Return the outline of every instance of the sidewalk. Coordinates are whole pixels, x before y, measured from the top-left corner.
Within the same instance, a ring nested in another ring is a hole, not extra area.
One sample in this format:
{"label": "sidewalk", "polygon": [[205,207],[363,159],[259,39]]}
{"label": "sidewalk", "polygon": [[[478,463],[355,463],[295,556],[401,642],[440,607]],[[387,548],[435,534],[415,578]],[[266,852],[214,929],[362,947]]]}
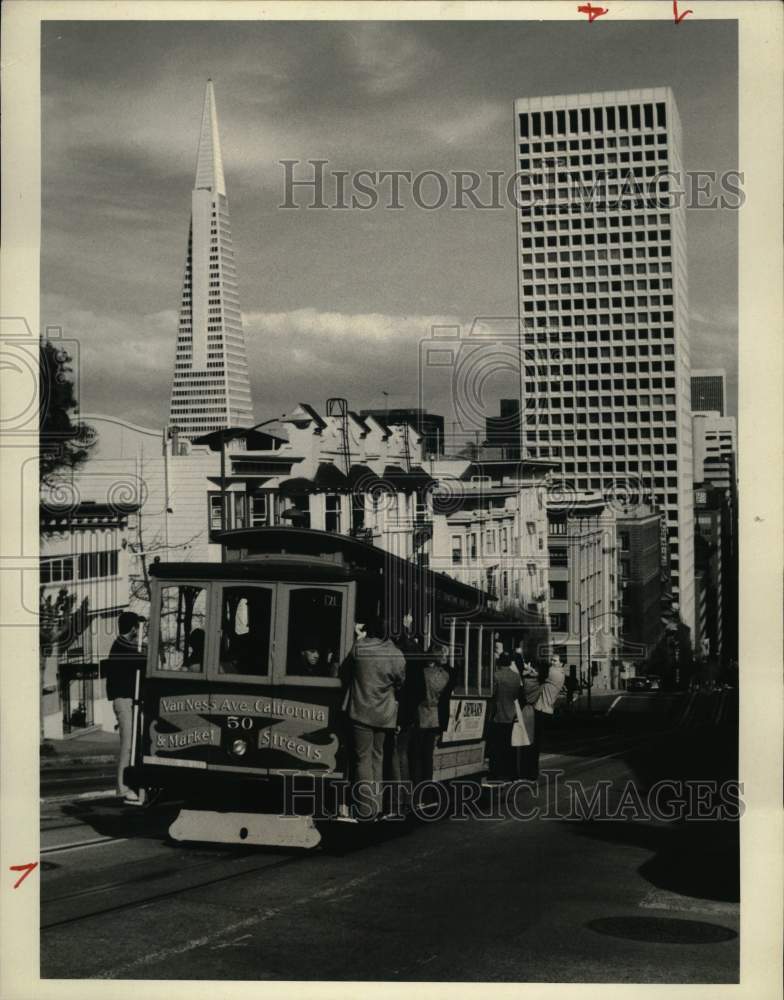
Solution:
{"label": "sidewalk", "polygon": [[103,764],[116,762],[119,750],[119,733],[115,731],[109,732],[95,728],[84,734],[64,739],[48,739],[43,742],[46,749],[41,748],[40,763],[41,769],[54,768],[78,764]]}

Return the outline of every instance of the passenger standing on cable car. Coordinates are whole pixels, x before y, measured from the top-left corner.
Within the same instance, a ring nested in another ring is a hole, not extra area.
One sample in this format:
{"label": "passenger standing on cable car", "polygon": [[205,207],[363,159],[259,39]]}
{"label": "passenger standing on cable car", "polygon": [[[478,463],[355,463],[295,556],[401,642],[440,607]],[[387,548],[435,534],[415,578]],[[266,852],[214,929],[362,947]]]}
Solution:
{"label": "passenger standing on cable car", "polygon": [[489,779],[494,780],[511,779],[515,774],[514,756],[511,744],[512,727],[516,717],[515,704],[520,693],[522,684],[519,670],[500,642],[496,642],[496,668],[492,704],[492,715],[488,735]]}
{"label": "passenger standing on cable car", "polygon": [[520,708],[520,717],[524,731],[524,737],[529,742],[516,748],[516,776],[521,779],[538,780],[538,751],[536,747],[536,733],[535,722],[536,714],[534,708],[541,692],[541,685],[538,671],[532,663],[524,661],[521,656],[518,666],[520,670],[522,685],[518,698],[518,704]]}
{"label": "passenger standing on cable car", "polygon": [[381,784],[383,777],[383,761],[385,738],[396,727],[398,706],[396,694],[402,687],[405,679],[405,658],[392,641],[381,637],[385,634],[384,622],[357,623],[357,635],[352,654],[353,665],[346,704],[347,713],[351,722],[353,741],[354,782],[369,782],[371,786],[369,803],[366,789],[362,789],[362,811],[365,819],[378,814],[381,808]]}
{"label": "passenger standing on cable car", "polygon": [[547,674],[540,687],[539,693],[534,704],[534,748],[531,758],[531,767],[535,775],[538,776],[539,766],[539,757],[542,746],[542,739],[548,727],[554,713],[554,705],[565,683],[565,671],[559,655],[554,653],[551,657]]}
{"label": "passenger standing on cable car", "polygon": [[448,719],[448,700],[453,684],[453,678],[448,666],[449,650],[447,646],[435,642],[430,649],[428,659],[420,674],[420,694],[416,707],[409,745],[409,764],[412,782],[416,785],[421,782],[432,781],[435,744],[440,734],[446,727]]}
{"label": "passenger standing on cable car", "polygon": [[131,762],[133,711],[133,700],[135,696],[137,674],[143,674],[147,650],[139,648],[139,632],[142,619],[134,612],[124,611],[118,617],[118,635],[112,646],[105,665],[107,699],[111,701],[119,728],[120,744],[117,771],[117,795],[123,797],[125,804],[141,805],[143,799],[125,784],[124,772]]}
{"label": "passenger standing on cable car", "polygon": [[424,665],[420,658],[422,649],[413,630],[413,616],[409,613],[403,617],[401,635],[397,644],[405,659],[406,667],[404,684],[398,693],[398,714],[396,728],[387,741],[385,756],[385,764],[390,780],[397,782],[407,782],[411,780],[409,761],[409,746],[421,685],[421,674]]}

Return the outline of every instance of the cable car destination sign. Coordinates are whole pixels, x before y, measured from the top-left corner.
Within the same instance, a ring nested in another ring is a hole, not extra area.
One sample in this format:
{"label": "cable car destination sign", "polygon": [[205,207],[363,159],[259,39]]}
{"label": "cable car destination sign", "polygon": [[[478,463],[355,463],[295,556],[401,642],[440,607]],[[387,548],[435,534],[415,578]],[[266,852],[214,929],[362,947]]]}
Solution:
{"label": "cable car destination sign", "polygon": [[178,752],[196,747],[226,747],[227,740],[248,737],[247,755],[240,758],[250,766],[270,766],[268,761],[261,762],[258,755],[260,751],[277,751],[294,758],[299,762],[330,770],[335,769],[338,738],[328,731],[329,709],[323,705],[262,696],[250,698],[221,693],[201,696],[178,695],[160,697],[158,717],[150,726],[151,754],[165,759]]}

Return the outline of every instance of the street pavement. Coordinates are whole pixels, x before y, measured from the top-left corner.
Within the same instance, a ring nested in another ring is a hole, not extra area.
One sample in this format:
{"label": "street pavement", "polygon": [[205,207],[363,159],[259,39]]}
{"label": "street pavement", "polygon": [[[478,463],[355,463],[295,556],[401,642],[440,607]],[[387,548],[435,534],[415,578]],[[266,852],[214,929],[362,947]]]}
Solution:
{"label": "street pavement", "polygon": [[[171,843],[164,835],[176,807],[133,810],[106,799],[43,802],[41,976],[63,978],[549,982],[732,983],[739,977],[738,823],[669,821],[616,813],[632,785],[644,800],[659,777],[688,781],[733,777],[736,766],[734,707],[717,697],[680,700],[680,727],[663,731],[639,726],[640,710],[619,704],[602,720],[563,721],[554,725],[538,794],[562,771],[550,800],[558,814],[522,820],[503,804],[506,791],[485,791],[478,815],[432,822],[387,823],[360,830],[357,837],[308,853]],[[605,782],[609,791],[602,818],[582,819],[573,813],[570,779],[588,796]],[[673,701],[658,693],[647,714],[670,720]]]}

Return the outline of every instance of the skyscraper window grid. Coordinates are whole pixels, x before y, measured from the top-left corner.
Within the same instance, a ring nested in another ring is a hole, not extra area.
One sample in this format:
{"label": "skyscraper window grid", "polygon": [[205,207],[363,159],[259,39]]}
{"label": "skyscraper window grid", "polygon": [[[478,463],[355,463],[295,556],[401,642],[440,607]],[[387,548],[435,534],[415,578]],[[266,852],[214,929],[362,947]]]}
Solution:
{"label": "skyscraper window grid", "polygon": [[670,87],[522,99],[514,103],[520,188],[518,255],[524,362],[523,380],[524,442],[530,456],[560,460],[565,479],[576,491],[652,495],[665,513],[670,542],[673,595],[685,624],[693,627],[693,517],[691,506],[690,362],[688,328],[685,215],[682,199],[673,196],[682,174],[680,121]]}

